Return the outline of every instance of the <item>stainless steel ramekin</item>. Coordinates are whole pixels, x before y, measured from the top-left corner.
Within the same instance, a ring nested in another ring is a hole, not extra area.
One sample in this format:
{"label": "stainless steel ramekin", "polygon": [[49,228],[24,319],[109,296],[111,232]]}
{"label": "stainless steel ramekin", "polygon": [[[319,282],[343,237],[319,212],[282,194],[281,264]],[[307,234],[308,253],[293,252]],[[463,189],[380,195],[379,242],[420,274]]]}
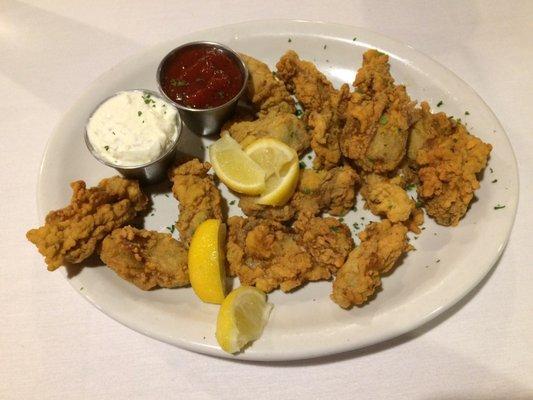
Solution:
{"label": "stainless steel ramekin", "polygon": [[[156,78],[159,90],[162,96],[169,102],[170,102],[178,109],[182,119],[189,129],[194,133],[201,136],[211,135],[219,132],[224,122],[230,118],[234,113],[239,99],[246,89],[248,78],[248,71],[246,66],[237,53],[228,47],[215,42],[205,41],[196,41],[187,43],[177,47],[168,53],[162,60],[157,70]],[[168,97],[161,87],[161,73],[166,61],[174,54],[185,47],[203,45],[215,47],[222,50],[236,61],[243,75],[243,85],[240,91],[229,101],[219,106],[205,109],[200,109],[192,108],[176,102]]]}
{"label": "stainless steel ramekin", "polygon": [[[123,166],[112,163],[100,157],[98,153],[93,147],[89,139],[87,129],[85,129],[84,139],[87,147],[91,153],[98,161],[107,166],[114,168],[122,175],[127,178],[136,179],[146,184],[151,184],[159,182],[166,178],[167,170],[174,159],[182,129],[182,121],[178,111],[176,114],[176,122],[177,132],[175,140],[167,150],[154,160],[144,164],[129,166]],[[168,103],[167,101],[154,91],[142,89],[131,89],[130,91],[137,91],[149,94]],[[120,91],[105,99],[99,104],[91,114],[86,125],[87,126],[90,119],[99,107],[108,100],[125,91]]]}

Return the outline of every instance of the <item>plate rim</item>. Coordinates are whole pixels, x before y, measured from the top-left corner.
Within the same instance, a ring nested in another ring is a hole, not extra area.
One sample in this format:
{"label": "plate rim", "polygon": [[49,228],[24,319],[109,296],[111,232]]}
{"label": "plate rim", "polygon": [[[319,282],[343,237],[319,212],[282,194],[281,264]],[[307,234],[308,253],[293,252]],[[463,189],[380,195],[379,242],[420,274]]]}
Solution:
{"label": "plate rim", "polygon": [[50,156],[51,144],[59,133],[62,123],[75,110],[76,106],[89,90],[116,68],[127,63],[152,49],[196,35],[206,34],[214,31],[258,24],[281,24],[303,26],[330,26],[344,29],[348,28],[383,39],[398,47],[405,48],[416,53],[428,62],[444,70],[460,83],[489,111],[508,145],[512,156],[514,191],[510,197],[511,203],[506,205],[513,213],[506,221],[505,238],[496,251],[493,258],[471,284],[465,286],[443,305],[413,320],[399,324],[383,333],[375,335],[370,339],[358,344],[351,342],[330,344],[317,349],[270,353],[254,352],[245,352],[235,356],[226,353],[217,347],[206,343],[195,342],[175,337],[170,340],[164,335],[144,329],[142,325],[128,323],[115,312],[103,308],[85,291],[79,291],[75,285],[76,280],[68,277],[68,271],[62,267],[61,272],[72,288],[86,300],[104,314],[130,329],[156,340],[191,351],[208,355],[242,361],[257,361],[262,362],[303,360],[363,349],[381,342],[385,342],[421,327],[453,307],[468,294],[473,291],[498,263],[509,241],[517,214],[520,186],[517,159],[509,136],[494,112],[483,99],[468,83],[447,67],[409,44],[363,27],[334,22],[316,21],[301,19],[281,19],[257,19],[229,24],[219,25],[183,34],[177,37],[146,46],[118,62],[103,72],[88,84],[67,110],[62,114],[48,138],[42,155],[37,182],[36,199],[38,215],[41,221],[47,213],[42,208],[42,183],[46,160]]}

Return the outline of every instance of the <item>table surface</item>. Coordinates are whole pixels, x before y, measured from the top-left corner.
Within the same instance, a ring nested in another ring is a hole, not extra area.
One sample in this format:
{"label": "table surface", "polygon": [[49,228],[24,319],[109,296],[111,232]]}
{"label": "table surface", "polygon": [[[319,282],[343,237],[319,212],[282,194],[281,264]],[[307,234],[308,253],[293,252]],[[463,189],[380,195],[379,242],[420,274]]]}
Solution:
{"label": "table surface", "polygon": [[[229,1],[183,1],[179,2],[113,1],[74,2],[3,0],[0,4],[0,111],[3,116],[0,120],[0,186],[4,205],[0,209],[1,228],[0,312],[0,399],[106,399],[179,398],[189,399],[262,398],[295,398],[517,399],[533,399],[533,312],[531,266],[533,211],[532,196],[533,136],[527,119],[533,114],[533,1],[513,1],[383,2],[365,1]],[[408,43],[442,63],[469,83],[493,109],[508,133],[518,159],[521,187],[518,213],[510,241],[499,263],[475,290],[443,316],[417,330],[396,339],[366,349],[320,359],[290,363],[260,364],[218,359],[192,353],[144,337],[105,316],[76,293],[59,273],[48,273],[34,247],[25,242],[24,233],[38,223],[35,201],[35,191],[41,157],[49,135],[67,109],[95,78],[121,60],[153,44],[196,30],[229,23],[266,18],[287,18],[330,21],[364,27]]]}

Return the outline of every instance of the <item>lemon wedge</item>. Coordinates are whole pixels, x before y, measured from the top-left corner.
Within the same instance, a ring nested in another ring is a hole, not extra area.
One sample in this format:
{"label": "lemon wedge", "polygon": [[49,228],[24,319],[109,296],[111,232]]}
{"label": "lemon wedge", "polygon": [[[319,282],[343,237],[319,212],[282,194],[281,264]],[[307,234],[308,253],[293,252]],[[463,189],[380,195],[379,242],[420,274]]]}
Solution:
{"label": "lemon wedge", "polygon": [[276,139],[270,138],[262,138],[253,142],[245,149],[245,153],[265,171],[266,177],[266,181],[265,188],[261,195],[256,201],[258,204],[278,206],[283,205],[288,201],[294,192],[298,183],[299,171],[299,161],[296,151],[284,143]]}
{"label": "lemon wedge", "polygon": [[192,288],[196,294],[202,301],[210,303],[221,304],[225,297],[226,289],[225,256],[224,252],[226,236],[226,226],[220,220],[214,219],[209,219],[200,224],[193,234],[190,245],[188,255],[188,262],[189,276]]}
{"label": "lemon wedge", "polygon": [[222,349],[229,353],[236,353],[240,351],[249,343],[260,337],[268,319],[273,306],[266,301],[266,294],[255,287],[241,286],[233,291],[226,297],[221,306],[218,314],[216,336],[218,342]]}
{"label": "lemon wedge", "polygon": [[209,149],[210,160],[216,174],[229,188],[237,192],[252,195],[260,195],[265,189],[265,171],[243,151],[240,145],[226,132],[222,132],[221,138],[211,145]]}

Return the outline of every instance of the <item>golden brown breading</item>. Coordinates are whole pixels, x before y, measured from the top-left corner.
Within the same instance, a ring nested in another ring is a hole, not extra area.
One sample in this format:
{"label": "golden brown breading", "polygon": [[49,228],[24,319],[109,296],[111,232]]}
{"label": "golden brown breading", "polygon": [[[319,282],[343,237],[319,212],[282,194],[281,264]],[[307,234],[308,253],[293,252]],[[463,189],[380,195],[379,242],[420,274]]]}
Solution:
{"label": "golden brown breading", "polygon": [[352,94],[345,111],[346,122],[340,137],[340,145],[343,155],[355,161],[358,166],[369,172],[381,173],[394,170],[398,166],[405,154],[409,127],[414,123],[418,115],[414,108],[414,104],[406,93],[405,86],[395,84],[390,72],[390,66],[388,62],[388,56],[376,50],[369,50],[363,54],[363,66],[359,69],[354,84],[356,91]]}
{"label": "golden brown breading", "polygon": [[287,87],[297,98],[304,107],[311,133],[311,146],[316,155],[315,162],[315,168],[331,168],[339,164],[341,157],[338,136],[342,129],[343,121],[341,117],[349,96],[349,89],[347,85],[343,85],[340,91],[336,90],[328,79],[309,61],[300,60],[296,52],[289,50],[281,58],[277,64],[278,77],[285,82]]}
{"label": "golden brown breading", "polygon": [[242,285],[252,285],[266,292],[279,288],[284,291],[289,291],[309,281],[329,279],[334,271],[342,265],[346,256],[353,247],[353,242],[348,228],[333,218],[322,219],[317,218],[313,222],[313,228],[304,234],[298,229],[293,230],[275,221],[252,218],[230,217],[228,223],[227,259],[231,276],[238,276]]}
{"label": "golden brown breading", "polygon": [[343,215],[353,208],[356,200],[356,189],[359,182],[359,176],[350,166],[346,165],[341,167],[336,167],[329,170],[319,170],[305,169],[300,171],[299,182],[295,193],[288,204],[281,206],[266,206],[255,203],[255,198],[244,196],[239,200],[239,205],[245,215],[260,218],[272,219],[281,222],[291,220],[297,216],[301,219],[313,217],[324,211],[332,215]]}
{"label": "golden brown breading", "polygon": [[325,218],[315,217],[309,220],[305,219],[296,221],[293,226],[295,231],[298,235],[298,241],[306,250],[311,256],[314,267],[312,272],[308,273],[311,281],[322,279],[329,279],[342,266],[351,250],[355,247],[349,228],[337,219],[332,217]]}
{"label": "golden brown breading", "polygon": [[269,220],[262,220],[253,218],[229,217],[228,224],[227,257],[230,275],[239,277],[241,285],[252,285],[264,291],[269,292],[279,287],[284,291],[289,291],[301,285],[307,281],[306,275],[313,269],[310,256],[297,242],[294,235],[290,233],[288,228],[277,222]]}
{"label": "golden brown breading", "polygon": [[137,229],[129,226],[115,230],[103,240],[100,255],[102,261],[118,275],[122,278],[134,284],[142,290],[149,290],[157,286],[167,288],[184,286],[189,284],[187,257],[187,251],[182,243],[175,240],[171,235],[143,229]]}
{"label": "golden brown breading", "polygon": [[441,112],[435,114],[431,113],[429,104],[425,101],[421,103],[420,114],[420,118],[412,127],[409,136],[407,156],[411,164],[416,162],[417,155],[419,150],[424,147],[428,140],[440,136],[446,136],[451,134],[453,129],[452,119],[449,118],[445,113]]}
{"label": "golden brown breading", "polygon": [[220,192],[214,182],[213,176],[208,174],[211,166],[208,162],[201,163],[198,159],[194,159],[179,166],[172,168],[169,172],[169,177],[173,184],[172,192],[174,196],[179,202],[179,216],[176,226],[180,234],[180,238],[188,249],[191,237],[198,226],[207,219],[223,219],[222,204],[222,198]]}
{"label": "golden brown breading", "polygon": [[292,148],[299,154],[306,152],[310,144],[310,135],[307,129],[306,124],[292,113],[271,112],[262,116],[258,120],[237,122],[230,125],[226,125],[226,129],[233,138],[244,148],[256,140],[265,137],[274,138],[283,142]]}
{"label": "golden brown breading", "polygon": [[416,208],[415,202],[407,193],[401,185],[400,179],[398,177],[391,179],[375,174],[369,174],[364,177],[361,189],[361,193],[366,202],[365,207],[370,209],[374,215],[387,217],[392,223],[407,221],[412,213]]}
{"label": "golden brown breading", "polygon": [[421,183],[418,189],[418,193],[423,202],[428,214],[436,220],[440,225],[457,225],[466,212],[476,190],[480,186],[476,175],[485,168],[492,146],[483,142],[478,138],[470,134],[462,124],[454,122],[450,133],[447,129],[437,136],[427,140],[423,146],[417,153],[416,161],[419,166],[418,174]]}
{"label": "golden brown breading", "polygon": [[284,83],[276,78],[272,72],[266,64],[254,58],[244,54],[239,55],[248,68],[249,76],[247,87],[247,96],[257,112],[258,116],[266,115],[268,113],[276,112],[294,114],[295,110],[294,102],[286,88]]}
{"label": "golden brown breading", "polygon": [[148,204],[148,199],[141,191],[137,181],[128,180],[117,176],[101,180],[98,186],[87,189],[84,181],[75,181],[70,184],[73,191],[70,205],[62,209],[50,212],[46,218],[44,226],[28,231],[26,235],[27,239],[37,246],[38,250],[45,258],[48,270],[52,271],[67,263],[79,263],[91,256],[102,239],[114,229],[122,226],[133,220],[138,213],[146,209]]}
{"label": "golden brown breading", "polygon": [[350,253],[347,260],[338,272],[333,284],[332,300],[343,308],[349,308],[354,305],[362,305],[372,296],[377,288],[381,286],[381,274],[388,272],[394,267],[400,257],[412,248],[407,241],[407,228],[400,223],[394,224],[388,220],[384,220],[378,223],[370,223],[363,232],[358,235],[361,240],[360,245]]}

